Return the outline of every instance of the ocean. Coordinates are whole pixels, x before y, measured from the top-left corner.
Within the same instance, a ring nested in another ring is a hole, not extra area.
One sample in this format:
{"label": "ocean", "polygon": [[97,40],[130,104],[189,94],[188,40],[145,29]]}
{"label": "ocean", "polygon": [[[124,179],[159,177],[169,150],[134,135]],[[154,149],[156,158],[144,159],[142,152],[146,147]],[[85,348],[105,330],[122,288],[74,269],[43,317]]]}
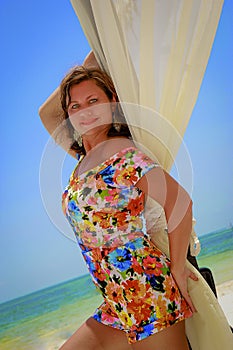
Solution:
{"label": "ocean", "polygon": [[[102,299],[96,290],[89,276],[89,274],[81,277],[56,285],[10,301],[0,304],[0,346],[1,350],[57,350],[65,340],[69,338],[74,331],[79,327],[86,318],[92,314],[97,306],[101,303]],[[209,267],[213,273],[216,285],[233,279],[232,267],[233,265],[233,229],[229,228],[210,233],[199,237],[202,248],[201,252],[198,257],[198,263],[200,267]]]}

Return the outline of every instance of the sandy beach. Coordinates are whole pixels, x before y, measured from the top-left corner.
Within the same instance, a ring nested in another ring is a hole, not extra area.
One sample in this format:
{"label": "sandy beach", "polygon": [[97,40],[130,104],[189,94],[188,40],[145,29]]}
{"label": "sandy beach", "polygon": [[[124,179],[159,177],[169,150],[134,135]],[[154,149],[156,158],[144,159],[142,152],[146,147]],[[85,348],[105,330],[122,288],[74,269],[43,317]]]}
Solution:
{"label": "sandy beach", "polygon": [[218,285],[217,284],[217,289],[218,299],[221,306],[227,318],[230,325],[233,326],[233,280],[231,280]]}

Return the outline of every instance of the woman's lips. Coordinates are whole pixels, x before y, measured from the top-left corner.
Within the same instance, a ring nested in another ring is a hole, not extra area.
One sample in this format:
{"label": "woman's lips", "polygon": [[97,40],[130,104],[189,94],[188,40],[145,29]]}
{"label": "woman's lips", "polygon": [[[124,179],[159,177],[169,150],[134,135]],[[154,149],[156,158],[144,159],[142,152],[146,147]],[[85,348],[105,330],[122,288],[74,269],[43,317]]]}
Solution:
{"label": "woman's lips", "polygon": [[85,120],[79,123],[81,124],[79,125],[86,126],[90,125],[94,123],[99,119],[97,118],[93,118],[91,119]]}

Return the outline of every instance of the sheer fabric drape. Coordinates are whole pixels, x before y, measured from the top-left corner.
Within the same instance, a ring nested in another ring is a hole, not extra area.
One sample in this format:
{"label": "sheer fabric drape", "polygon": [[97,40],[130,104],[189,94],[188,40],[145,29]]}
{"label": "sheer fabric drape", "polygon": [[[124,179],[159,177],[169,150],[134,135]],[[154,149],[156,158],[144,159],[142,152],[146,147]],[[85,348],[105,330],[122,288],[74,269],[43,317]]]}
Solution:
{"label": "sheer fabric drape", "polygon": [[[223,0],[116,0],[70,0],[76,12],[85,34],[93,50],[100,65],[112,75],[120,101],[140,105],[158,112],[149,117],[148,126],[140,115],[136,116],[126,112],[127,119],[132,128],[134,138],[141,143],[154,154],[164,168],[169,171],[174,161],[195,104],[211,50],[222,8]],[[167,121],[168,128],[161,127],[159,138],[156,132],[160,117]],[[148,135],[147,128],[151,131],[153,135]]]}

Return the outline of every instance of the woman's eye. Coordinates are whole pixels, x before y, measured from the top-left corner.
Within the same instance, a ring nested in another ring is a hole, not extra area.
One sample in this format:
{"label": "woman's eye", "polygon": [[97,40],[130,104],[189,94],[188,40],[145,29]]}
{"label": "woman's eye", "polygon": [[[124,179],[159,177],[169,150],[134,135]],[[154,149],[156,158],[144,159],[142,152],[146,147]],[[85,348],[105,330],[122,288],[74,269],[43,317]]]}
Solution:
{"label": "woman's eye", "polygon": [[79,104],[74,104],[70,106],[71,109],[75,109],[79,108]]}
{"label": "woman's eye", "polygon": [[90,100],[89,103],[92,104],[98,101],[96,100],[98,99],[94,98]]}

